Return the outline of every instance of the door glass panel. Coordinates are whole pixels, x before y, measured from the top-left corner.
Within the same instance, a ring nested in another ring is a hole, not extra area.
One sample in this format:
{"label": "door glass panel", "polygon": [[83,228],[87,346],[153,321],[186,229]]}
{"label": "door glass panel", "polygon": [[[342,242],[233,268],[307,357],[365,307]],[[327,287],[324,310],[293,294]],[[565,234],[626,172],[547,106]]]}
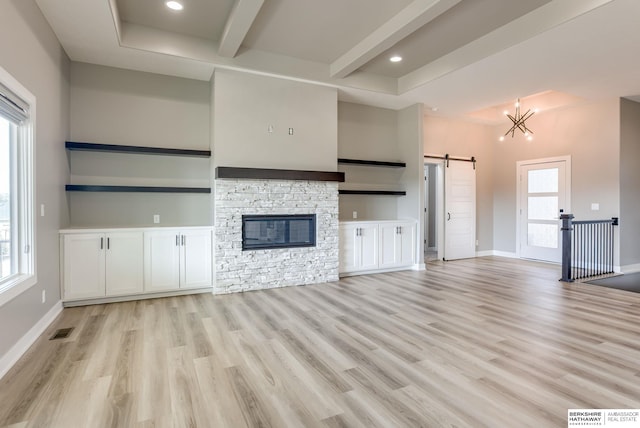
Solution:
{"label": "door glass panel", "polygon": [[551,168],[549,169],[540,169],[528,171],[528,193],[558,193],[558,168]]}
{"label": "door glass panel", "polygon": [[528,224],[528,245],[531,246],[549,248],[558,248],[558,225],[552,224],[534,224]]}
{"label": "door glass panel", "polygon": [[555,220],[558,216],[558,196],[546,196],[542,197],[538,196],[528,196],[528,219],[535,220]]}

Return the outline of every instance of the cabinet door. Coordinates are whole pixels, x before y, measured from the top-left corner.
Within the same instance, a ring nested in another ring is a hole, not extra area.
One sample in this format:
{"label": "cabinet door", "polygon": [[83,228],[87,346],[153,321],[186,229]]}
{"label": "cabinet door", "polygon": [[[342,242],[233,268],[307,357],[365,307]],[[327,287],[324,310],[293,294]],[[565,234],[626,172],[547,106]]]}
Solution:
{"label": "cabinet door", "polygon": [[359,236],[358,236],[360,248],[360,261],[359,270],[364,270],[377,269],[379,266],[378,261],[379,257],[378,224],[364,224],[359,226]]}
{"label": "cabinet door", "polygon": [[212,286],[212,232],[209,230],[188,230],[181,233],[181,265],[180,288],[199,288]]}
{"label": "cabinet door", "polygon": [[399,235],[399,242],[400,256],[398,262],[400,266],[408,266],[416,263],[415,259],[416,249],[417,230],[416,223],[410,222],[407,222],[398,224],[400,233]]}
{"label": "cabinet door", "polygon": [[105,297],[105,234],[70,234],[63,237],[64,242],[63,247],[64,254],[63,293],[63,300]]}
{"label": "cabinet door", "polygon": [[143,236],[142,232],[123,232],[121,233],[108,233],[106,236],[106,295],[109,296],[142,293],[143,289]]}
{"label": "cabinet door", "polygon": [[380,241],[379,245],[380,249],[380,253],[379,268],[383,269],[395,267],[401,264],[401,260],[402,256],[401,252],[402,248],[401,243],[400,226],[396,223],[383,223],[379,225]]}
{"label": "cabinet door", "polygon": [[174,290],[180,288],[180,236],[179,231],[171,230],[166,231],[153,231],[144,233],[144,290],[148,292]]}
{"label": "cabinet door", "polygon": [[355,225],[347,224],[341,224],[339,227],[339,272],[342,273],[351,272],[357,270],[360,264],[359,252],[359,240],[357,236],[357,228]]}

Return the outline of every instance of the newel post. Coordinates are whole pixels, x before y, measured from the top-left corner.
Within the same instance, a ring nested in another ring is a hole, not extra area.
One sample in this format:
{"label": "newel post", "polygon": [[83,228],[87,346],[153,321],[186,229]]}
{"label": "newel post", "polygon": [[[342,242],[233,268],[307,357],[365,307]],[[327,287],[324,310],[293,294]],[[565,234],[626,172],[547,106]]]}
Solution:
{"label": "newel post", "polygon": [[574,282],[571,277],[572,263],[571,259],[572,259],[571,249],[572,245],[572,221],[574,217],[572,214],[561,214],[560,218],[562,221],[562,225],[561,229],[562,233],[562,277],[559,281],[570,282]]}

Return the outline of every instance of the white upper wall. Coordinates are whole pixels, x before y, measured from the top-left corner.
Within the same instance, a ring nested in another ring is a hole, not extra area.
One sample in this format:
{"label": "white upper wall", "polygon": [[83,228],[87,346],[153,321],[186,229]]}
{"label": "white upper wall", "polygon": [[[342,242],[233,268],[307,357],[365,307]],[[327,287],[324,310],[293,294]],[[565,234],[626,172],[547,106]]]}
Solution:
{"label": "white upper wall", "polygon": [[[216,166],[333,171],[337,170],[337,89],[259,75],[222,70],[216,70],[213,83],[213,158]],[[293,135],[289,135],[289,128],[293,129]]]}

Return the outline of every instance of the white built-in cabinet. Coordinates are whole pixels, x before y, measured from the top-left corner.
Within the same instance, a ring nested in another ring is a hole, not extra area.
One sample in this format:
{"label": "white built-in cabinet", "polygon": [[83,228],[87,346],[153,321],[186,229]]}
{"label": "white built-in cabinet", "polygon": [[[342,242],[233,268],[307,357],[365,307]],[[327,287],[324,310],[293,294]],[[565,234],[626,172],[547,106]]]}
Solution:
{"label": "white built-in cabinet", "polygon": [[62,301],[67,302],[89,301],[93,299],[109,300],[109,298],[136,297],[141,298],[152,294],[178,292],[212,287],[212,228],[166,228],[103,230],[85,230],[71,229],[61,231],[61,257]]}
{"label": "white built-in cabinet", "polygon": [[351,272],[376,269],[378,268],[378,254],[379,250],[378,241],[379,234],[377,224],[362,223],[348,223],[344,224],[340,224],[339,238],[340,244],[340,272]]}
{"label": "white built-in cabinet", "polygon": [[380,251],[379,268],[386,269],[413,265],[416,245],[416,224],[412,222],[400,222],[396,223],[383,223],[379,224]]}
{"label": "white built-in cabinet", "polygon": [[211,231],[189,230],[168,230],[166,231],[152,231],[144,233],[145,271],[145,290],[152,292],[189,288],[197,288],[211,286],[212,282],[212,264]]}
{"label": "white built-in cabinet", "polygon": [[143,236],[141,232],[116,232],[114,233],[95,233],[73,234],[63,236],[63,291],[65,299],[83,299],[139,293],[143,291],[143,258],[142,250]]}
{"label": "white built-in cabinet", "polygon": [[405,269],[413,266],[415,262],[417,232],[416,223],[412,221],[381,221],[377,222],[368,221],[364,222],[340,222],[340,263],[339,270],[340,274],[372,273],[370,272]]}

